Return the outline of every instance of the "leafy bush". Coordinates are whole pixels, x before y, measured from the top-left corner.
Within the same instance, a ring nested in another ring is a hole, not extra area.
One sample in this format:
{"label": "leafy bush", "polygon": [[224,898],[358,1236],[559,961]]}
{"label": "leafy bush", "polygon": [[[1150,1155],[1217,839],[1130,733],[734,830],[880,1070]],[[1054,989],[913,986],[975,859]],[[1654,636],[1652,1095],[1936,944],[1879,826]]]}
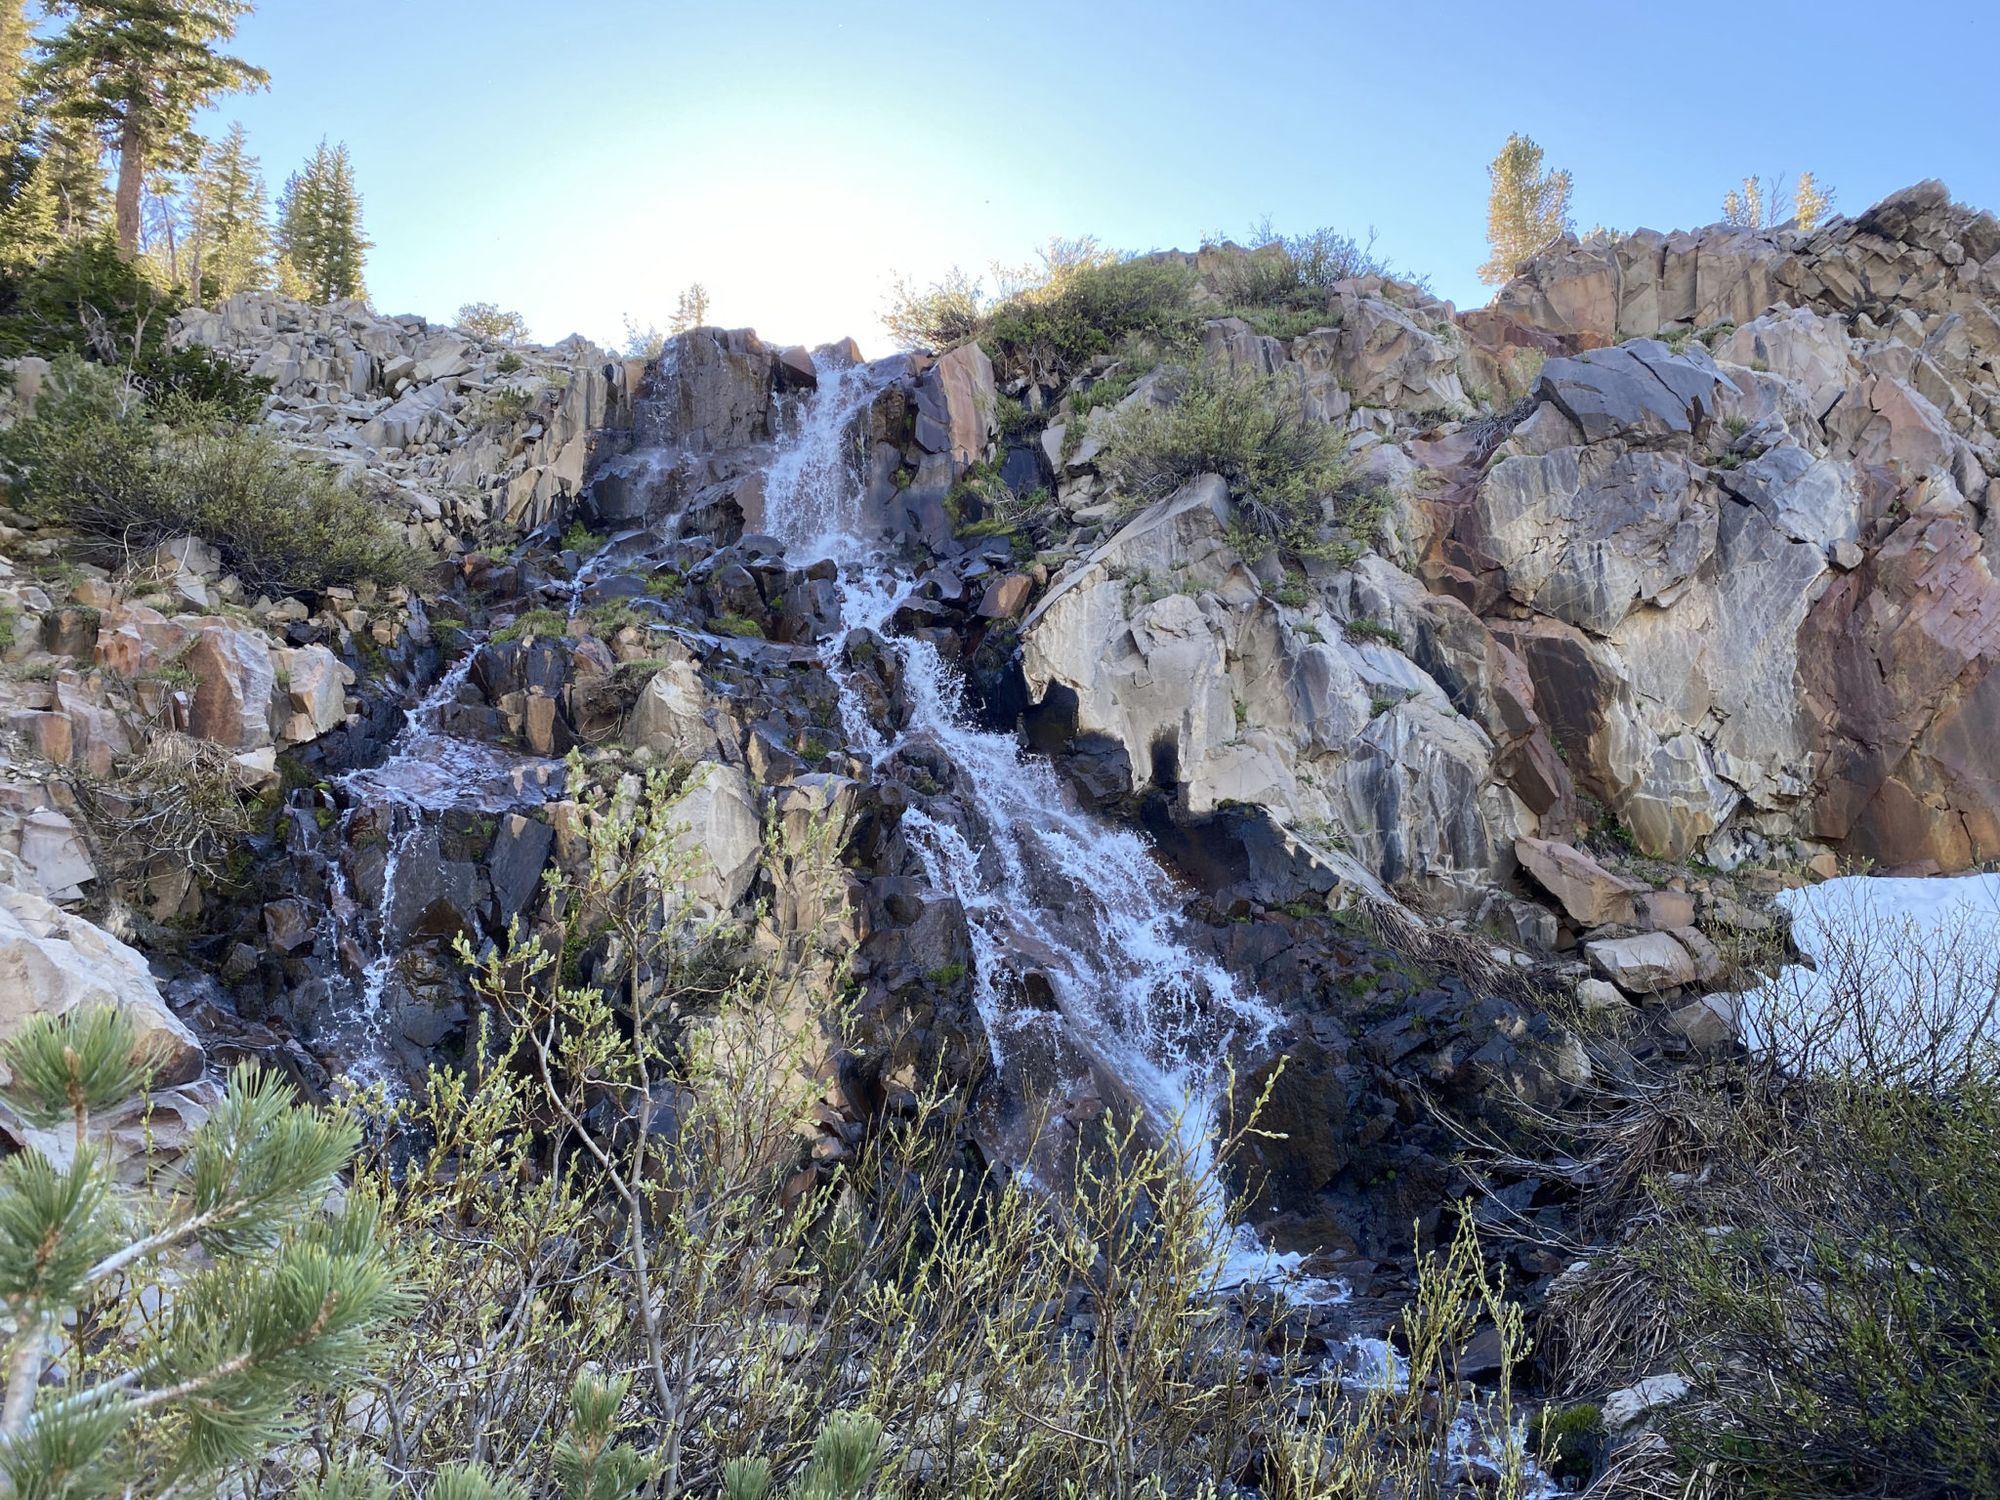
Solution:
{"label": "leafy bush", "polygon": [[5,1046],[10,1100],[33,1125],[65,1131],[74,1146],[61,1164],[31,1144],[0,1167],[0,1289],[13,1325],[0,1456],[12,1493],[83,1500],[179,1487],[217,1492],[221,1477],[243,1472],[296,1432],[299,1398],[310,1391],[343,1394],[374,1362],[384,1326],[408,1308],[370,1196],[356,1192],[332,1215],[321,1210],[358,1144],[354,1127],[292,1104],[286,1086],[242,1068],[233,1076],[221,1103],[190,1139],[185,1173],[163,1183],[158,1198],[121,1188],[116,1167],[91,1130],[95,1120],[142,1088],[148,1068],[132,1024],[120,1010],[97,1007],[32,1018]]}
{"label": "leafy bush", "polygon": [[525,388],[514,386],[499,386],[479,394],[472,403],[471,417],[475,424],[484,427],[505,427],[517,422],[533,405],[534,394]]}
{"label": "leafy bush", "polygon": [[1391,277],[1389,264],[1373,253],[1373,232],[1365,246],[1327,226],[1297,236],[1280,236],[1266,223],[1252,229],[1252,248],[1237,253],[1211,252],[1206,278],[1215,294],[1225,303],[1245,309],[1292,309],[1325,313],[1330,290],[1341,281],[1366,276]]}
{"label": "leafy bush", "polygon": [[529,330],[524,318],[518,311],[500,309],[494,302],[463,303],[455,315],[456,326],[480,338],[509,344],[523,342],[528,338]]}
{"label": "leafy bush", "polygon": [[993,308],[979,331],[979,341],[1003,372],[1048,384],[1060,384],[1095,356],[1105,355],[1130,342],[1149,342],[1162,347],[1183,343],[1198,321],[1191,297],[1197,280],[1193,269],[1178,259],[1142,257],[1084,266],[1042,286],[1024,290]]}
{"label": "leafy bush", "polygon": [[922,288],[900,274],[893,281],[889,305],[881,320],[898,349],[946,351],[975,338],[982,323],[984,307],[979,283],[956,267],[941,280]]}
{"label": "leafy bush", "polygon": [[35,415],[0,436],[0,455],[11,467],[19,503],[38,519],[77,530],[120,559],[178,537],[193,536],[209,542],[250,589],[279,595],[366,580],[388,585],[411,582],[419,569],[413,554],[373,502],[338,483],[330,470],[297,458],[261,426],[244,426],[224,413],[175,400],[151,406],[131,384],[70,357],[58,362],[37,403]]}
{"label": "leafy bush", "polygon": [[1001,294],[989,297],[979,282],[956,268],[944,279],[921,289],[904,277],[897,280],[883,322],[901,348],[947,349],[977,339],[1005,376],[1026,376],[1042,384],[1060,385],[1092,359],[1136,340],[1166,345],[1183,343],[1197,322],[1192,298],[1197,276],[1182,260],[1165,257],[1123,257],[1086,239],[1050,241],[1032,266],[993,269]]}
{"label": "leafy bush", "polygon": [[1926,945],[1889,924],[1864,922],[1840,934],[1811,986],[1780,980],[1763,988],[1753,1008],[1759,1048],[1672,1073],[1641,1063],[1611,1040],[1596,1041],[1592,1068],[1604,1084],[1585,1122],[1549,1122],[1597,1245],[1551,1304],[1548,1340],[1570,1385],[1597,1388],[1675,1367],[1692,1393],[1665,1421],[1682,1467],[1716,1476],[1733,1495],[1963,1499],[2000,1493],[2000,1112],[2000,1068],[1991,1033],[1999,966],[1964,929]]}
{"label": "leafy bush", "polygon": [[258,415],[272,385],[269,380],[244,374],[224,356],[205,348],[172,349],[168,343],[169,323],[184,301],[178,290],[164,290],[144,275],[138,263],[125,261],[108,235],[69,241],[33,267],[0,277],[0,356],[35,354],[53,359],[67,353],[128,371],[136,385],[151,398],[173,397],[208,404],[248,421]]}
{"label": "leafy bush", "polygon": [[1295,386],[1278,378],[1235,373],[1205,361],[1180,377],[1178,398],[1170,406],[1130,406],[1107,420],[1099,465],[1121,492],[1139,503],[1157,499],[1204,472],[1221,475],[1257,534],[1292,551],[1311,549],[1324,518],[1323,500],[1339,487],[1348,468],[1342,436],[1310,415]]}

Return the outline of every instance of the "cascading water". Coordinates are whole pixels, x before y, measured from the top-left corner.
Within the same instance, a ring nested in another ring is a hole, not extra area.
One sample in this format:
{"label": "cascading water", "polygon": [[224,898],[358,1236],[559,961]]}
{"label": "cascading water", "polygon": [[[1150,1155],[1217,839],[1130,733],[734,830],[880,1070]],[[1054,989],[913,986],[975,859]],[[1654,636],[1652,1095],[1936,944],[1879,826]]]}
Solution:
{"label": "cascading water", "polygon": [[[320,1041],[346,1056],[346,1074],[360,1084],[387,1082],[384,1001],[397,969],[396,917],[406,875],[406,862],[428,825],[452,808],[493,814],[541,801],[560,770],[559,763],[518,755],[495,746],[454,736],[442,726],[447,708],[456,702],[477,655],[470,651],[449,668],[407,714],[403,727],[378,765],[345,773],[333,782],[349,806],[336,825],[330,868],[331,896],[325,917],[332,949],[346,961]],[[356,820],[364,815],[381,817],[385,858],[373,891],[365,899],[354,888],[341,853],[353,840]]]}
{"label": "cascading water", "polygon": [[[1058,1059],[1082,1053],[1122,1088],[1160,1129],[1177,1130],[1191,1170],[1212,1181],[1212,1139],[1225,1098],[1228,1062],[1263,1048],[1281,1019],[1261,998],[1183,940],[1178,893],[1143,836],[1085,812],[1049,765],[1026,755],[1013,736],[978,729],[966,709],[962,682],[928,639],[892,636],[885,627],[919,585],[865,530],[851,434],[872,401],[905,367],[898,359],[861,367],[816,360],[820,383],[780,442],[765,482],[765,523],[796,567],[831,558],[840,568],[841,630],[822,647],[851,745],[879,766],[907,747],[924,742],[944,754],[958,770],[981,841],[912,804],[901,818],[935,891],[958,899],[967,915],[975,967],[975,997],[997,1067],[1005,1074],[1013,1051],[1045,1044]],[[899,655],[909,718],[899,733],[880,734],[840,660],[843,635],[859,627],[874,631]],[[1283,1281],[1292,1300],[1327,1305],[1348,1300],[1346,1283],[1299,1275],[1299,1257],[1271,1253],[1246,1226],[1234,1226],[1221,1284]],[[1393,1385],[1406,1377],[1394,1348],[1380,1337],[1349,1338],[1342,1379]],[[1487,1423],[1469,1403],[1452,1423],[1451,1455],[1494,1474]],[[1055,1010],[1032,1003],[1016,977],[1025,959],[1050,983]],[[1529,1495],[1543,1500],[1557,1491],[1531,1460],[1526,1465]],[[1524,1451],[1525,1428],[1497,1439]]]}
{"label": "cascading water", "polygon": [[[880,764],[911,744],[926,743],[944,753],[961,774],[980,841],[913,805],[902,819],[937,894],[955,897],[966,911],[975,961],[974,994],[996,1063],[1004,1075],[1017,1050],[1064,1056],[1080,1052],[1142,1108],[1158,1128],[1177,1130],[1196,1170],[1207,1173],[1209,1144],[1226,1085],[1226,1061],[1262,1047],[1280,1018],[1225,969],[1182,941],[1178,894],[1144,838],[1084,812],[1050,766],[1026,755],[1012,736],[981,730],[971,722],[960,679],[929,640],[889,637],[885,626],[917,584],[865,535],[851,433],[881,389],[905,368],[900,360],[867,366],[821,365],[819,387],[781,443],[765,478],[766,528],[784,544],[794,567],[831,557],[841,568],[842,633],[865,627],[884,635],[899,656],[910,718],[900,733],[884,738],[840,666],[838,635],[824,648],[851,744]],[[1241,1231],[1233,1275],[1269,1274],[1277,1261]],[[1046,979],[1055,1006],[1032,1003],[1019,978],[1025,962]]]}

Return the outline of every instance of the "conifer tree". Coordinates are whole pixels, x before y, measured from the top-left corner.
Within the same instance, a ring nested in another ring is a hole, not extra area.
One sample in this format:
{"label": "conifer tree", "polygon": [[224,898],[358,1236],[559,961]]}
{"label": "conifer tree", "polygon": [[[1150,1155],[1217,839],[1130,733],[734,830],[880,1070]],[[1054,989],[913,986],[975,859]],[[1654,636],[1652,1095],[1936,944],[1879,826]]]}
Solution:
{"label": "conifer tree", "polygon": [[45,159],[35,161],[28,174],[0,214],[0,271],[18,273],[32,267],[59,245],[60,239],[56,200],[50,185],[48,164]]}
{"label": "conifer tree", "polygon": [[29,52],[34,38],[25,15],[25,0],[0,0],[0,208],[6,207],[25,186],[38,161],[33,140],[36,114],[31,107]]}
{"label": "conifer tree", "polygon": [[197,304],[210,296],[217,300],[269,284],[271,247],[266,188],[257,159],[249,153],[244,129],[239,122],[208,150],[195,179],[191,208],[192,244],[189,265],[189,293]]}
{"label": "conifer tree", "polygon": [[23,144],[28,134],[25,105],[28,95],[28,57],[32,36],[25,14],[25,0],[0,0],[0,146],[11,151]]}
{"label": "conifer tree", "polygon": [[281,289],[299,299],[319,303],[365,296],[364,268],[366,251],[373,246],[362,236],[360,200],[347,147],[322,141],[304,167],[289,178],[279,201],[277,240]]}
{"label": "conifer tree", "polygon": [[49,10],[67,22],[46,47],[42,70],[54,98],[54,112],[96,131],[119,156],[115,209],[118,245],[128,260],[138,255],[144,188],[151,172],[192,168],[199,156],[200,140],[193,128],[193,115],[221,93],[268,83],[266,72],[217,49],[232,38],[238,19],[253,8],[249,0],[49,0]]}
{"label": "conifer tree", "polygon": [[709,309],[709,295],[704,285],[698,282],[692,284],[680,294],[670,325],[671,332],[678,334],[707,324]]}
{"label": "conifer tree", "polygon": [[97,232],[104,224],[109,207],[101,167],[101,147],[92,135],[69,119],[58,117],[47,120],[39,136],[39,160],[46,165],[48,189],[55,200],[58,232],[64,240],[75,240]]}
{"label": "conifer tree", "polygon": [[1507,282],[1523,262],[1572,228],[1569,209],[1572,180],[1566,169],[1543,174],[1543,149],[1530,138],[1513,133],[1488,168],[1490,182],[1488,232],[1491,255],[1478,273],[1484,282],[1495,285]]}
{"label": "conifer tree", "polygon": [[143,1086],[147,1068],[131,1022],[116,1008],[100,1006],[31,1019],[0,1051],[12,1076],[9,1099],[32,1126],[63,1131],[61,1160],[31,1146],[0,1165],[0,1302],[12,1327],[0,1404],[0,1467],[16,1496],[63,1496],[67,1500],[185,1488],[252,1465],[291,1433],[295,1402],[305,1392],[339,1390],[368,1365],[379,1332],[404,1306],[390,1259],[377,1242],[373,1199],[354,1193],[335,1215],[319,1211],[358,1143],[355,1127],[293,1104],[284,1085],[243,1068],[189,1144],[184,1173],[168,1197],[121,1189],[116,1167],[93,1133],[93,1119]]}

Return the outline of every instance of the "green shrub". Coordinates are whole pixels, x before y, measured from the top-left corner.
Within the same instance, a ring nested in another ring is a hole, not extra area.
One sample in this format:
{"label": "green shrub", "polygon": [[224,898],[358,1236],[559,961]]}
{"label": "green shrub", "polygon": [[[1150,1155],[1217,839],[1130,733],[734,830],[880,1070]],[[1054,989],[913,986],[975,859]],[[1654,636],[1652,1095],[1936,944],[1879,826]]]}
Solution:
{"label": "green shrub", "polygon": [[66,353],[126,370],[140,390],[155,400],[176,397],[214,407],[245,420],[255,419],[272,387],[270,380],[246,375],[224,356],[203,347],[173,349],[168,346],[169,322],[185,301],[179,290],[164,290],[148,279],[138,264],[124,260],[108,235],[67,242],[32,268],[0,275],[0,355],[37,354],[51,359]]}
{"label": "green shrub", "polygon": [[717,632],[743,638],[764,638],[766,633],[763,625],[755,619],[739,613],[727,612],[715,617],[712,623]]}
{"label": "green shrub", "polygon": [[1071,390],[1069,397],[1070,423],[1080,431],[1085,420],[1097,409],[1116,405],[1128,395],[1136,381],[1138,372],[1120,366],[1097,379],[1082,383]]}
{"label": "green shrub", "polygon": [[1373,275],[1389,279],[1392,273],[1387,262],[1373,253],[1373,232],[1365,246],[1327,226],[1296,236],[1278,236],[1267,222],[1251,230],[1252,248],[1237,253],[1211,252],[1204,279],[1222,301],[1240,308],[1291,309],[1326,316],[1330,289],[1343,280]]}
{"label": "green shrub", "polygon": [[532,393],[524,388],[512,386],[501,386],[483,392],[472,402],[471,417],[476,424],[483,427],[499,427],[511,425],[520,419],[531,407],[534,399]]}
{"label": "green shrub", "polygon": [[1689,1381],[1689,1397],[1662,1415],[1682,1470],[1705,1474],[1733,1496],[1890,1496],[1958,1500],[2000,1493],[2000,1136],[2000,1083],[1992,1038],[1997,966],[1978,935],[1950,927],[1926,939],[1864,915],[1833,934],[1809,988],[1794,971],[1763,988],[1754,1006],[1761,1046],[1678,1071],[1639,1061],[1613,1038],[1592,1038],[1594,1075],[1607,1081],[1548,1143],[1567,1150],[1565,1176],[1584,1188],[1579,1211],[1597,1241],[1551,1305],[1547,1324],[1568,1386],[1600,1389],[1672,1366]]}
{"label": "green shrub", "polygon": [[58,362],[37,403],[33,418],[0,435],[0,457],[12,468],[17,500],[37,520],[75,529],[115,562],[177,537],[195,536],[216,547],[225,565],[253,591],[278,595],[364,581],[388,585],[411,583],[420,571],[415,556],[373,502],[340,484],[331,470],[296,457],[260,425],[246,426],[215,409],[172,400],[154,407],[121,378],[67,356]]}
{"label": "green shrub", "polygon": [[1350,639],[1378,641],[1401,650],[1404,644],[1402,634],[1378,621],[1365,617],[1348,620],[1343,627],[1344,634]]}
{"label": "green shrub", "polygon": [[1194,271],[1180,260],[1143,257],[1082,266],[1038,287],[1022,291],[991,309],[978,332],[979,340],[1005,376],[1024,376],[1045,384],[1060,384],[1092,359],[1137,341],[1172,347],[1185,341],[1199,321],[1191,298],[1197,280]]}
{"label": "green shrub", "polygon": [[595,554],[606,542],[606,536],[592,531],[581,519],[571,521],[560,536],[559,545],[562,550],[575,552],[581,555]]}
{"label": "green shrub", "polygon": [[889,307],[883,313],[882,322],[899,349],[944,351],[974,339],[983,323],[984,307],[979,283],[955,267],[944,279],[922,288],[899,274],[893,282]]}
{"label": "green shrub", "polygon": [[1294,385],[1276,378],[1233,373],[1205,361],[1179,379],[1179,398],[1170,406],[1126,408],[1106,423],[1099,466],[1123,494],[1141,503],[1161,497],[1199,474],[1215,473],[1226,481],[1254,533],[1265,541],[1298,552],[1312,549],[1325,516],[1322,501],[1338,488],[1348,468],[1342,435],[1310,416]]}
{"label": "green shrub", "polygon": [[178,349],[162,349],[144,357],[134,366],[133,381],[149,400],[165,405],[180,403],[212,411],[221,417],[247,424],[258,420],[274,384],[270,378],[246,375],[225,356],[206,347],[192,346]]}
{"label": "green shrub", "polygon": [[1321,329],[1337,326],[1339,319],[1323,307],[1293,308],[1234,304],[1227,309],[1227,315],[1241,318],[1255,334],[1288,341]]}
{"label": "green shrub", "polygon": [[166,344],[169,321],[179,305],[176,297],[148,280],[137,263],[124,260],[108,233],[67,242],[32,268],[0,278],[0,355],[38,354],[50,358],[69,352],[104,364],[128,364],[157,352]]}

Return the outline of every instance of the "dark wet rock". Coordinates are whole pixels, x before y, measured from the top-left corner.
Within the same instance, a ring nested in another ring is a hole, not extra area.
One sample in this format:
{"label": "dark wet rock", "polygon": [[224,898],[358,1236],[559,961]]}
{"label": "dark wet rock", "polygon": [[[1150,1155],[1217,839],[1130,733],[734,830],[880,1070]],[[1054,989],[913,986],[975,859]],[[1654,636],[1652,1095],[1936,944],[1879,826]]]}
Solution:
{"label": "dark wet rock", "polygon": [[502,815],[488,860],[488,877],[493,895],[488,927],[495,932],[504,932],[510,923],[527,909],[537,893],[555,836],[549,824],[518,813]]}

